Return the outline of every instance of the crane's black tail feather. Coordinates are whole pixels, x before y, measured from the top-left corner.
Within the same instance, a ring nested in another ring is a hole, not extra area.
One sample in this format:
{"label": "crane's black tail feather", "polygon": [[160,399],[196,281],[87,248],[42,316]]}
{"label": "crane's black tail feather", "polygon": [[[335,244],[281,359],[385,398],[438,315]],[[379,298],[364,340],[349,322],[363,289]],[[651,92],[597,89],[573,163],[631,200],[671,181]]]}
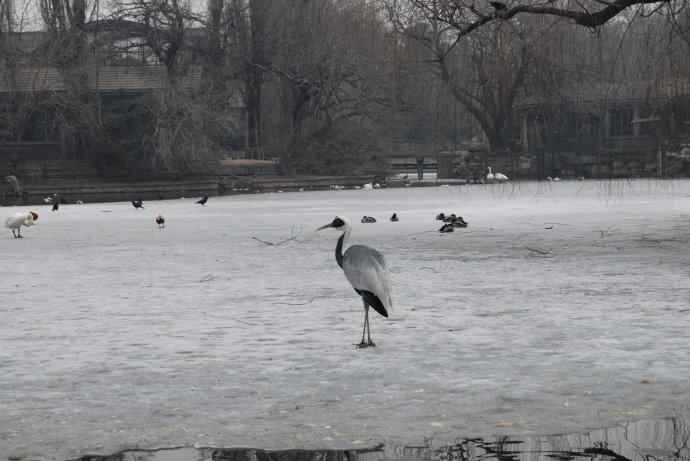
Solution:
{"label": "crane's black tail feather", "polygon": [[366,303],[381,315],[387,318],[388,317],[388,313],[386,309],[381,301],[376,295],[371,292],[364,290],[357,290],[358,294],[360,294]]}

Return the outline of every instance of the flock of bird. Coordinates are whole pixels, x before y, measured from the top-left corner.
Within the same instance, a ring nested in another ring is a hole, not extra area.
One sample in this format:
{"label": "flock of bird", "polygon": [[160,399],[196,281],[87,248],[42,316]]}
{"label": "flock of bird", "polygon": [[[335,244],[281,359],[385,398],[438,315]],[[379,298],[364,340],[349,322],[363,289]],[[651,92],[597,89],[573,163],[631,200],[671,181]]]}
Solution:
{"label": "flock of bird", "polygon": [[[343,252],[343,247],[351,234],[351,226],[348,219],[337,215],[330,223],[320,227],[318,230],[331,229],[341,232],[335,247],[335,258],[337,263],[342,269],[346,278],[350,283],[357,294],[362,298],[364,313],[363,331],[361,341],[356,345],[360,348],[374,347],[376,343],[372,342],[369,321],[369,307],[387,319],[393,308],[390,275],[383,255],[378,251],[368,246],[362,245],[352,245]],[[21,226],[29,227],[33,226],[39,217],[37,213],[31,211],[26,213],[16,213],[5,220],[5,226],[10,229],[15,238],[21,238]],[[439,232],[451,232],[457,227],[467,227],[467,222],[460,216],[453,214],[447,215],[441,213],[435,218],[444,222]],[[53,203],[53,211],[58,211],[60,198],[55,194],[45,203]],[[165,217],[159,213],[155,218],[155,222],[160,230],[165,227]],[[139,198],[131,201],[132,206],[137,210],[144,209],[143,200]],[[377,219],[365,215],[360,222],[365,223],[375,223]],[[204,206],[208,201],[208,196],[204,196],[195,203]],[[398,222],[399,218],[396,212],[390,216],[390,222]],[[500,182],[505,175],[497,173],[492,176]]]}
{"label": "flock of bird", "polygon": [[439,230],[439,232],[443,233],[447,233],[454,232],[455,228],[464,228],[468,227],[468,223],[464,220],[462,216],[457,216],[453,213],[449,215],[445,215],[444,213],[441,213],[436,216],[436,220],[445,222]]}
{"label": "flock of bird", "polygon": [[[5,222],[5,227],[11,230],[14,238],[23,238],[21,231],[22,226],[28,227],[33,226],[38,219],[38,213],[31,211],[27,212],[18,212],[7,218]],[[43,199],[44,203],[52,205],[52,211],[58,211],[60,204],[66,203],[65,198],[60,198],[58,194],[54,194]],[[165,228],[165,217],[160,213],[153,219],[160,229]],[[145,209],[143,205],[143,200],[139,198],[131,201],[132,206],[136,209]],[[205,206],[209,198],[208,196],[205,196],[194,203]],[[83,204],[82,200],[77,200],[76,204]]]}

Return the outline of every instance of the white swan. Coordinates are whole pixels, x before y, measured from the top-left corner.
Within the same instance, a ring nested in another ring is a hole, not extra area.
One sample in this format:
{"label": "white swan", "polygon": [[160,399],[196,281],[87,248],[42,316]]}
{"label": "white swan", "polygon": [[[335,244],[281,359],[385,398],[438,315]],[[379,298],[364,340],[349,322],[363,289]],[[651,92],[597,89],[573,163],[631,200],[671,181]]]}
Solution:
{"label": "white swan", "polygon": [[504,182],[509,180],[508,176],[502,173],[497,172],[496,174],[495,172],[495,180],[499,182]]}
{"label": "white swan", "polygon": [[504,182],[509,180],[508,176],[504,174],[499,172],[493,173],[491,167],[487,167],[488,169],[488,173],[486,176],[486,180],[489,182]]}

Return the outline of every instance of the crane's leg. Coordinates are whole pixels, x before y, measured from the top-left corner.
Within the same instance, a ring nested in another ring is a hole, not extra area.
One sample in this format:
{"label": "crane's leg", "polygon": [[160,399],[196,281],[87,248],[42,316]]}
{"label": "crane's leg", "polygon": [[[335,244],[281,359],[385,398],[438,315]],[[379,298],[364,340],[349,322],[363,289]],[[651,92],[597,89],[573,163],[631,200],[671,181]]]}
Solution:
{"label": "crane's leg", "polygon": [[364,302],[364,307],[365,315],[363,329],[362,337],[361,342],[356,346],[360,348],[365,348],[369,346],[369,345],[365,340],[365,332],[367,331],[368,323],[368,309],[369,307],[365,301]]}
{"label": "crane's leg", "polygon": [[11,229],[14,239],[15,238],[17,238],[16,233],[14,228]]}
{"label": "crane's leg", "polygon": [[21,225],[17,230],[17,238],[24,238],[21,235]]}
{"label": "crane's leg", "polygon": [[366,320],[367,336],[368,340],[367,345],[371,347],[375,347],[376,346],[374,342],[371,340],[370,331],[370,326],[368,316],[368,309],[367,307],[366,316]]}

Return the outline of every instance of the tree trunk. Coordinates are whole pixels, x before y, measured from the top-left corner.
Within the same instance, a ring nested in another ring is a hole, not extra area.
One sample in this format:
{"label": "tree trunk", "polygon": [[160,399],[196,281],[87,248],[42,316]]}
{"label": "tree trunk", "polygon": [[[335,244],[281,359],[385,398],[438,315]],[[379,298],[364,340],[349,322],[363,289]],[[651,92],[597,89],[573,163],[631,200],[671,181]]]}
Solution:
{"label": "tree trunk", "polygon": [[208,13],[209,17],[207,29],[208,37],[208,50],[207,65],[205,71],[207,79],[211,86],[210,91],[216,94],[223,92],[224,81],[223,76],[224,53],[222,41],[223,34],[222,27],[222,21],[224,4],[224,0],[208,0]]}
{"label": "tree trunk", "polygon": [[[259,158],[262,154],[262,99],[263,71],[258,67],[252,65],[248,72],[249,86],[248,90],[249,112],[249,146]],[[267,60],[266,56],[267,26],[269,11],[271,0],[250,0],[251,46],[251,63],[264,66]]]}
{"label": "tree trunk", "polygon": [[237,30],[240,49],[240,55],[243,61],[243,75],[245,90],[245,102],[247,114],[247,144],[246,149],[249,156],[255,158],[260,156],[262,141],[261,124],[263,72],[256,64],[262,66],[266,64],[265,47],[267,36],[267,16],[269,11],[270,1],[266,0],[249,0],[248,7],[248,14],[244,13],[243,1],[239,0],[233,0],[232,5],[233,14]]}

